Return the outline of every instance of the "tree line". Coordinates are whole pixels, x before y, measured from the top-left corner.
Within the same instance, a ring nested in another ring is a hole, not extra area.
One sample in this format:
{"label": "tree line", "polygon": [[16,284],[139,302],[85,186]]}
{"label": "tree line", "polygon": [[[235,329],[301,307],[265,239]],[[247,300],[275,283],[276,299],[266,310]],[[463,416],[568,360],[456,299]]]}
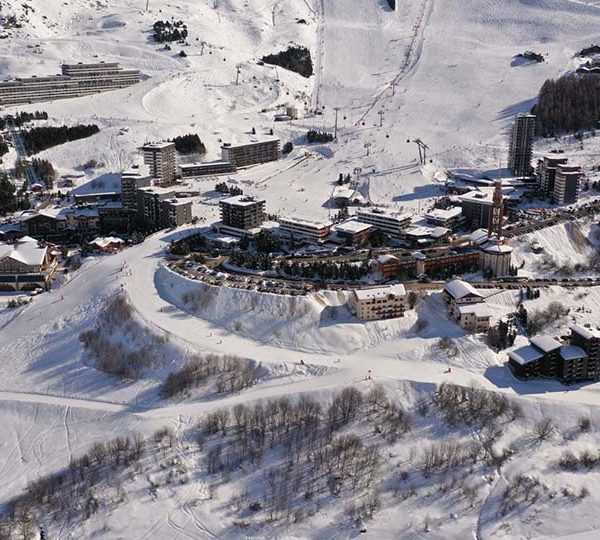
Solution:
{"label": "tree line", "polygon": [[78,125],[70,127],[65,125],[58,127],[53,126],[39,127],[35,127],[23,132],[24,143],[25,147],[29,154],[33,154],[64,143],[80,139],[89,137],[99,132],[99,127],[94,124],[89,125]]}
{"label": "tree line", "polygon": [[11,122],[16,128],[21,127],[24,123],[29,122],[33,120],[48,120],[48,113],[44,111],[36,111],[32,113],[23,111],[19,111],[14,115],[7,115],[3,117],[0,117],[0,130],[5,130]]}
{"label": "tree line", "polygon": [[563,76],[557,79],[546,80],[539,93],[537,103],[533,108],[531,112],[537,116],[537,134],[546,137],[553,137],[558,135],[562,132],[576,132],[588,129],[597,129],[600,116],[600,77],[592,74],[576,74]]}

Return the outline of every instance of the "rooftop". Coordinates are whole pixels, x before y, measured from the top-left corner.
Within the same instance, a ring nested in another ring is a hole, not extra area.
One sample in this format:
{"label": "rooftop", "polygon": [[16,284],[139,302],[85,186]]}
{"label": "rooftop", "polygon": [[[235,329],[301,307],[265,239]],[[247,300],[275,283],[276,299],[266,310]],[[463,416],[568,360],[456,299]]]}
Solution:
{"label": "rooftop", "polygon": [[330,227],[334,224],[330,221],[320,221],[297,217],[284,217],[279,219],[280,224],[290,223],[291,224],[304,225],[312,227],[323,228]]}
{"label": "rooftop", "polygon": [[432,210],[425,215],[425,219],[440,220],[444,220],[453,219],[461,216],[462,212],[462,207],[457,206],[446,209],[439,209],[437,208]]}
{"label": "rooftop", "polygon": [[270,142],[280,142],[280,139],[276,138],[270,138],[272,139],[267,139],[260,141],[251,141],[244,143],[238,143],[234,144],[228,143],[224,143],[221,147],[221,149],[239,148],[242,147],[258,145]]}
{"label": "rooftop", "polygon": [[157,150],[164,149],[170,147],[175,147],[175,143],[166,141],[165,142],[151,143],[144,144],[142,147],[142,150]]}
{"label": "rooftop", "polygon": [[394,261],[399,262],[399,259],[393,255],[389,254],[383,254],[385,255],[381,255],[377,258],[377,262],[380,264],[384,264],[388,262]]}
{"label": "rooftop", "polygon": [[554,338],[550,336],[537,336],[530,340],[531,344],[546,353],[556,350],[561,348],[561,343]]}
{"label": "rooftop", "polygon": [[561,347],[559,354],[563,359],[568,361],[573,360],[586,358],[587,354],[580,347],[572,345],[566,345]]}
{"label": "rooftop", "polygon": [[29,266],[38,266],[42,265],[46,257],[48,247],[40,247],[36,240],[27,236],[20,239],[17,243],[9,245],[5,244],[0,244],[0,260],[9,257],[14,260]]}
{"label": "rooftop", "polygon": [[402,297],[406,295],[405,287],[401,284],[391,285],[391,286],[366,289],[355,289],[354,292],[356,296],[359,300],[364,300],[381,298],[385,298],[391,295],[395,297]]}
{"label": "rooftop", "polygon": [[457,279],[453,279],[455,280],[450,281],[444,285],[444,290],[450,294],[454,299],[459,299],[463,298],[467,296],[475,296],[483,298],[483,295],[476,290],[472,285],[467,282]]}
{"label": "rooftop", "polygon": [[521,365],[541,359],[544,355],[539,349],[530,345],[528,345],[514,350],[508,353],[509,358]]}
{"label": "rooftop", "polygon": [[462,314],[473,314],[477,317],[491,317],[490,311],[487,305],[484,303],[475,302],[477,303],[472,303],[462,304],[458,306],[458,310],[462,316]]}
{"label": "rooftop", "polygon": [[75,197],[80,196],[90,196],[106,194],[121,194],[121,174],[117,173],[110,173],[103,175],[77,187],[72,190],[72,193]]}
{"label": "rooftop", "polygon": [[372,229],[372,225],[354,220],[350,220],[334,225],[334,231],[351,234],[356,234],[362,232]]}
{"label": "rooftop", "polygon": [[570,327],[571,331],[580,335],[586,339],[590,339],[595,338],[600,339],[600,329],[594,328],[588,328],[578,324],[575,324]]}
{"label": "rooftop", "polygon": [[257,204],[264,203],[265,201],[261,199],[258,199],[252,196],[246,195],[235,195],[237,196],[228,197],[220,200],[219,203],[238,206],[251,206]]}

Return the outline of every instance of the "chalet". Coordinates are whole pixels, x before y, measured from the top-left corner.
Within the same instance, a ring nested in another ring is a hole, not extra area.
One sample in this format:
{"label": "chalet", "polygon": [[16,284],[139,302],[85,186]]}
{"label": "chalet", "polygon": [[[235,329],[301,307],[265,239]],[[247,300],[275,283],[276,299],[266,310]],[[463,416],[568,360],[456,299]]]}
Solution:
{"label": "chalet", "polygon": [[491,314],[485,304],[483,295],[476,290],[473,286],[466,282],[458,279],[449,282],[444,285],[443,294],[451,314],[464,329],[471,332],[482,332],[489,330]]}
{"label": "chalet", "polygon": [[32,290],[38,288],[48,288],[50,279],[55,267],[51,253],[48,246],[42,246],[34,239],[30,237],[24,237],[14,244],[0,244],[0,290],[7,291],[13,291]]}

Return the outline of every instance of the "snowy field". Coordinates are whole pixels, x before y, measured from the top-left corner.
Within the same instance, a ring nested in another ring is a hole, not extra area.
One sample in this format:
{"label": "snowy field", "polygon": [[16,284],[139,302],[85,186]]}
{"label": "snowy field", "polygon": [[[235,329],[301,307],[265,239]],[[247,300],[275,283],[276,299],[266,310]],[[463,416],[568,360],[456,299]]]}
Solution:
{"label": "snowy field", "polygon": [[[177,435],[177,444],[123,474],[120,485],[102,486],[107,504],[89,519],[46,523],[47,538],[324,538],[354,538],[348,503],[359,504],[372,491],[379,492],[380,510],[367,520],[367,538],[518,538],[588,540],[597,537],[598,469],[561,470],[556,463],[566,450],[578,454],[600,448],[597,384],[568,391],[557,383],[520,383],[505,369],[506,353],[494,354],[480,337],[467,336],[447,315],[440,294],[433,293],[403,319],[359,324],[343,306],[347,293],[284,297],[227,289],[211,290],[160,267],[161,252],[174,235],[160,233],[118,255],[89,258],[70,281],[15,310],[0,306],[0,415],[4,436],[0,444],[0,504],[6,503],[43,475],[60,471],[97,442],[136,432],[148,436],[165,425]],[[90,158],[103,164],[84,178],[119,171],[140,158],[137,148],[145,142],[194,132],[206,143],[208,160],[219,158],[220,141],[245,141],[253,128],[293,142],[296,149],[284,160],[240,172],[234,179],[248,192],[266,198],[268,212],[323,218],[337,176],[360,166],[365,174],[362,191],[375,203],[418,211],[440,193],[438,181],[451,166],[493,169],[506,165],[506,135],[515,113],[529,110],[543,81],[574,69],[574,52],[600,40],[600,6],[594,1],[542,0],[419,0],[401,3],[391,12],[385,0],[150,0],[147,13],[144,0],[31,0],[27,9],[21,1],[3,0],[0,14],[16,13],[23,27],[6,30],[0,45],[0,68],[5,77],[54,74],[62,62],[115,61],[144,73],[140,85],[102,95],[15,108],[48,111],[51,124],[98,123],[100,134],[41,152],[63,173],[79,173]],[[390,399],[408,410],[413,430],[393,442],[379,440],[372,419],[357,420],[341,433],[356,432],[363,441],[380,443],[385,463],[376,489],[306,504],[306,516],[270,522],[266,511],[247,514],[263,471],[283,460],[272,452],[258,470],[246,463],[228,474],[209,474],[194,431],[214,409],[308,394],[327,408],[336,392],[351,386],[367,394],[377,382],[382,382]],[[489,434],[482,426],[449,423],[433,405],[424,413],[422,404],[442,381],[466,386],[473,382],[519,405],[524,416],[515,421],[505,418],[492,446],[505,460],[456,465],[451,471],[424,478],[417,457],[434,442],[482,443]],[[138,349],[155,343],[158,360],[135,381],[124,382],[99,371],[79,336],[95,326],[108,300],[121,291],[133,307]],[[159,389],[166,376],[194,354],[233,355],[260,366],[257,384],[243,391],[219,396],[199,390],[167,401],[160,398]],[[511,241],[525,274],[553,276],[557,267],[587,263],[598,241],[594,225],[585,223],[576,228],[564,224]],[[572,320],[600,325],[600,293],[597,289],[567,290],[555,285],[524,305],[529,309],[542,309],[555,299],[571,309],[569,315],[547,331],[564,336]],[[256,62],[261,56],[279,51],[292,42],[311,49],[316,74],[309,79]],[[151,40],[151,26],[157,19],[183,19],[190,31],[184,59],[177,44],[168,52]],[[590,170],[600,145],[588,138],[584,146],[567,139],[539,143],[536,154],[559,146]],[[337,143],[307,146],[302,138],[309,128],[333,130],[334,107],[340,107]],[[490,291],[488,302],[496,319],[515,311],[517,292]],[[503,515],[499,510],[506,489],[522,474],[532,493],[516,492],[517,505]],[[406,142],[418,136],[429,145],[432,162],[420,168],[415,146]],[[547,55],[543,64],[516,65],[513,56],[530,49]],[[274,115],[293,103],[304,117],[289,123],[273,123]],[[552,416],[555,430],[544,440],[535,439],[536,423]],[[217,204],[195,204],[194,214],[211,222],[216,216]],[[575,430],[581,417],[591,418],[591,432]],[[458,490],[452,476],[466,477],[468,485]],[[210,193],[212,184],[198,181],[194,187]],[[248,489],[250,500],[233,500]],[[237,64],[241,70],[239,85],[234,84]],[[530,250],[535,243],[544,249],[537,255]],[[317,106],[323,115],[307,115]]]}

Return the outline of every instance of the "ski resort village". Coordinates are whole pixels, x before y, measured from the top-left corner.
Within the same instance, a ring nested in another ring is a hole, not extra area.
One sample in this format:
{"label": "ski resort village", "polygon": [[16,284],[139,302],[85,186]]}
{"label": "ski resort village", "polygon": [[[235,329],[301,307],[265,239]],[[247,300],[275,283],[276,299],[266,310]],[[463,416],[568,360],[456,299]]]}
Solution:
{"label": "ski resort village", "polygon": [[600,1],[585,0],[0,0],[0,540],[159,539],[594,540],[600,537],[600,52]]}

